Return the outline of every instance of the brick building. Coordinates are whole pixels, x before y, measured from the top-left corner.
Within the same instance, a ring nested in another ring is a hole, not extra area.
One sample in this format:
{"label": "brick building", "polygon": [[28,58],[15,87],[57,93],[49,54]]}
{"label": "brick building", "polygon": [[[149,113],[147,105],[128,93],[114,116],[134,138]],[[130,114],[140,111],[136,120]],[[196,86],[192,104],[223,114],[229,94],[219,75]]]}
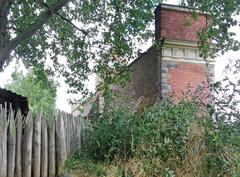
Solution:
{"label": "brick building", "polygon": [[213,82],[214,78],[214,63],[212,59],[208,59],[209,63],[208,68],[206,68],[206,63],[199,55],[199,51],[197,43],[198,39],[197,33],[209,23],[209,20],[202,14],[199,11],[195,10],[198,14],[197,20],[193,18],[193,10],[188,8],[184,8],[179,6],[160,4],[155,11],[155,41],[159,44],[152,47],[129,65],[129,69],[131,74],[131,82],[126,86],[122,88],[117,87],[116,89],[121,90],[121,92],[129,92],[129,88],[133,90],[136,99],[142,97],[148,102],[153,102],[157,99],[161,100],[170,97],[168,96],[174,94],[175,102],[182,94],[182,92],[190,87],[194,90],[202,83]]}
{"label": "brick building", "polygon": [[[213,82],[214,78],[214,61],[208,58],[209,64],[207,69],[204,60],[199,55],[199,51],[197,43],[198,41],[198,31],[207,26],[209,19],[203,14],[200,11],[173,5],[161,4],[155,9],[155,43],[160,45],[154,45],[129,65],[131,80],[126,87],[122,87],[116,86],[114,87],[124,94],[129,91],[129,89],[133,90],[135,99],[142,97],[146,102],[151,103],[155,102],[156,98],[162,100],[168,98],[173,92],[175,95],[174,99],[177,100],[185,89],[190,86],[194,89],[203,82],[207,83],[207,81]],[[193,11],[199,14],[197,18],[193,18]]]}

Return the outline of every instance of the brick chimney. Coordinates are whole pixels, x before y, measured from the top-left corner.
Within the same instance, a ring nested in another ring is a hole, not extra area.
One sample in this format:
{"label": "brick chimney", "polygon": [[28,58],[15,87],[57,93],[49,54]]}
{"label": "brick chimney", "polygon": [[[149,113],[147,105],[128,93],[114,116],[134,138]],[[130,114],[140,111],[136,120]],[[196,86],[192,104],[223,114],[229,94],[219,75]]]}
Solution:
{"label": "brick chimney", "polygon": [[193,9],[186,8],[179,6],[161,4],[156,8],[155,13],[155,26],[156,24],[155,35],[156,39],[160,39],[161,38],[177,40],[192,41],[197,41],[197,32],[207,25],[209,22],[203,14],[201,14],[199,10],[194,10],[194,13],[196,13],[199,15],[195,18],[193,18]]}
{"label": "brick chimney", "polygon": [[179,6],[163,4],[160,4],[155,11],[155,37],[157,41],[163,40],[164,42],[161,48],[161,53],[158,58],[158,85],[160,97],[163,99],[170,97],[168,96],[174,94],[174,100],[177,101],[181,96],[183,91],[189,88],[189,86],[194,90],[203,82],[207,84],[207,81],[214,82],[214,64],[211,59],[209,59],[210,63],[208,68],[206,68],[206,65],[202,58],[199,56],[199,52],[197,43],[198,39],[198,31],[205,27],[209,21],[200,11],[194,9],[194,13],[198,13],[197,18],[193,18],[193,9],[191,9]]}

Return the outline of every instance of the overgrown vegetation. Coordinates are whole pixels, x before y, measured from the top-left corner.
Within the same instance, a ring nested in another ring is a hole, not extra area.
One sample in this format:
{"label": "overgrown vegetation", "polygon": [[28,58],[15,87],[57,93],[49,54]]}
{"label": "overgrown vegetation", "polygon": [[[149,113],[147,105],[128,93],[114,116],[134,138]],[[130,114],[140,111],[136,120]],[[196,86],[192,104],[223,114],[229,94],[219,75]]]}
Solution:
{"label": "overgrown vegetation", "polygon": [[158,103],[150,107],[141,109],[136,111],[130,105],[117,104],[111,101],[106,106],[105,111],[101,119],[97,118],[86,130],[84,144],[81,150],[66,162],[66,171],[72,171],[80,176],[108,176],[133,177],[137,176],[146,177],[183,177],[206,176],[210,177],[223,176],[228,176],[235,177],[240,176],[240,153],[239,155],[240,139],[239,134],[240,126],[239,121],[230,121],[222,118],[214,122],[211,106],[203,104],[204,102],[198,96],[191,99],[184,99],[176,105],[170,102]]}
{"label": "overgrown vegetation", "polygon": [[32,70],[29,70],[27,74],[25,75],[20,71],[16,71],[12,74],[12,78],[11,82],[7,83],[5,86],[5,88],[23,96],[25,96],[28,98],[29,106],[32,111],[35,115],[41,110],[43,111],[44,116],[48,117],[52,117],[52,115],[56,113],[56,104],[55,106],[57,87],[57,83],[52,79],[48,77],[45,82],[42,82],[42,80],[39,80]]}

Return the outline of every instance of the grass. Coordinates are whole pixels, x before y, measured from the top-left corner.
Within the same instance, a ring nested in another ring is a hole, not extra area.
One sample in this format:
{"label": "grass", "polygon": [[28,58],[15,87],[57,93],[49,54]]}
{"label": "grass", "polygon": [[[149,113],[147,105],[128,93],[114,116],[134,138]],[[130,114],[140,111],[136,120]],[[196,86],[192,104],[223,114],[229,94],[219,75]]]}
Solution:
{"label": "grass", "polygon": [[110,104],[100,121],[93,121],[91,125],[85,132],[85,143],[78,152],[68,159],[65,166],[65,171],[80,177],[240,177],[240,151],[239,124],[230,124],[224,121],[216,125],[212,120],[210,115],[207,110],[201,107],[194,101],[184,101],[176,105],[169,103],[161,103],[145,109],[140,112],[133,112],[132,109],[123,105],[118,106]]}

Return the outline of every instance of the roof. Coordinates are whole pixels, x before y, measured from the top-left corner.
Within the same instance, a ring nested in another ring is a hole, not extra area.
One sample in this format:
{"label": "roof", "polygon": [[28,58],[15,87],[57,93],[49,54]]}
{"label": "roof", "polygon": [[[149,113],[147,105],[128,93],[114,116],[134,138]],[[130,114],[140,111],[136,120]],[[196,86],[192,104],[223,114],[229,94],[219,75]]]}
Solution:
{"label": "roof", "polygon": [[4,107],[6,103],[9,104],[11,103],[12,107],[14,110],[21,109],[22,112],[26,112],[26,111],[28,112],[29,110],[27,97],[22,96],[5,89],[0,88],[0,104]]}

